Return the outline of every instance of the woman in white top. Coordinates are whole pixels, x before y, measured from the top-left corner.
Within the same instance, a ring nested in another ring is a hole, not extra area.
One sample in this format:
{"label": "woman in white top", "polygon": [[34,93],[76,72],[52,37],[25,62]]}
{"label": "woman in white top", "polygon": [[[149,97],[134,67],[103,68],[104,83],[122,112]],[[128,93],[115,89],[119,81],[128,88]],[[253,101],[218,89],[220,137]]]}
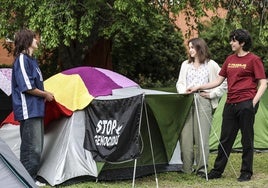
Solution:
{"label": "woman in white top", "polygon": [[[195,172],[198,176],[205,177],[205,164],[207,168],[209,151],[209,137],[211,125],[213,110],[217,107],[219,99],[227,89],[225,81],[223,84],[216,88],[200,92],[196,94],[196,100],[194,100],[183,128],[180,136],[181,154],[182,162],[183,160],[182,172],[187,173]],[[184,94],[188,88],[205,84],[212,81],[217,78],[220,68],[216,62],[210,59],[210,56],[207,44],[202,38],[193,38],[188,41],[189,49],[189,58],[182,63],[178,80],[176,86],[178,93]],[[197,116],[197,111],[199,116],[201,130],[201,134],[200,133]],[[201,136],[202,134],[202,139],[203,145],[201,142]],[[194,168],[194,163],[197,166]]]}

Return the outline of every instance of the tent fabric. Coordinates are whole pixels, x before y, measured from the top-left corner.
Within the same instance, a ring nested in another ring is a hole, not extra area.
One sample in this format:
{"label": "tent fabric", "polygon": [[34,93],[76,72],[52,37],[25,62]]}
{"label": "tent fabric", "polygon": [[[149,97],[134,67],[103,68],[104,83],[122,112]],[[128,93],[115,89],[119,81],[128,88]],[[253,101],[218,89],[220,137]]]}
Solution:
{"label": "tent fabric", "polygon": [[[11,96],[9,96],[1,90],[0,91],[0,102],[1,100],[0,104],[1,102],[0,109],[1,113],[0,114],[0,123],[2,123],[4,121],[8,114],[10,114],[12,111],[12,101]],[[2,83],[2,80],[1,81]]]}
{"label": "tent fabric", "polygon": [[37,187],[34,181],[27,171],[12,151],[6,143],[1,139],[0,140],[0,172],[1,170],[0,177],[0,183],[2,187],[9,188],[15,188],[13,187],[20,188],[33,188]]}
{"label": "tent fabric", "polygon": [[[38,175],[40,176],[52,186],[58,185],[68,180],[76,177],[85,176],[98,177],[98,172],[96,163],[93,159],[91,153],[83,148],[84,137],[85,131],[85,111],[75,111],[71,117],[63,117],[50,123],[47,130],[45,131],[44,142],[44,148],[42,156],[41,165]],[[20,144],[21,142],[20,137],[19,126],[15,126],[11,124],[5,124],[0,130],[0,136],[5,141],[15,154],[18,159],[20,156]]]}
{"label": "tent fabric", "polygon": [[[59,118],[62,116],[70,116],[74,110],[81,110],[85,108],[95,98],[100,96],[104,96],[111,95],[113,89],[118,89],[128,87],[132,87],[139,88],[139,85],[126,77],[115,72],[105,69],[86,66],[82,66],[66,70],[62,72],[52,76],[44,81],[44,89],[54,94],[55,100],[51,102],[46,102],[46,107],[45,116],[44,120],[45,126],[50,122]],[[9,114],[5,120],[6,113],[1,120],[1,126],[6,123],[20,124],[14,120],[14,114]],[[7,81],[8,85],[11,85],[11,78]],[[11,75],[11,70],[13,69],[8,69],[10,74],[2,74],[5,75]],[[6,98],[1,97],[2,101],[7,101]],[[0,69],[0,71],[4,69]]]}
{"label": "tent fabric", "polygon": [[146,101],[153,112],[160,130],[164,145],[165,145],[167,158],[169,160],[171,159],[173,152],[177,143],[185,121],[185,117],[186,117],[190,109],[193,99],[193,95],[173,95],[172,97],[169,95],[146,95]]}
{"label": "tent fabric", "polygon": [[[93,99],[99,96],[104,96],[111,95],[113,89],[117,89],[127,87],[140,87],[136,83],[120,74],[104,69],[92,67],[85,66],[83,67],[78,67],[66,70],[51,77],[47,79],[44,83],[45,90],[52,92],[57,102],[69,109],[73,111],[78,110],[84,109]],[[60,87],[58,86],[60,82]]]}
{"label": "tent fabric", "polygon": [[[266,90],[260,101],[258,110],[255,117],[254,130],[254,146],[255,150],[267,150],[268,146],[268,115],[268,91]],[[212,127],[210,135],[210,151],[214,151],[218,149],[220,135],[221,131],[222,115],[223,110],[226,99],[226,93],[222,98],[214,114],[212,123]],[[240,150],[242,147],[240,140],[241,140],[241,135],[240,130],[233,146],[234,151],[235,150]]]}
{"label": "tent fabric", "polygon": [[91,95],[95,97],[100,96],[105,96],[110,95],[113,89],[129,87],[137,86],[139,85],[124,76],[112,71],[105,69],[93,67],[76,67],[78,68],[73,68],[62,72],[62,74],[67,75],[79,75],[85,84],[88,91]]}
{"label": "tent fabric", "polygon": [[[145,102],[142,119],[141,132],[143,147],[141,155],[137,160],[137,168],[136,177],[140,177],[154,173],[152,163],[152,151],[155,160],[157,172],[178,171],[181,167],[180,148],[179,139],[178,139],[191,104],[193,99],[192,95],[180,95],[175,93],[153,90],[139,89],[138,92],[144,92],[145,96]],[[133,169],[134,162],[132,161],[120,164],[104,163],[97,178],[99,179],[110,180],[131,178],[133,170],[131,174],[127,169]],[[124,91],[127,93],[133,93],[135,89],[124,88],[126,89],[114,91],[113,94],[123,95]],[[150,148],[149,131],[152,139],[153,152]],[[167,140],[171,142],[169,144],[165,143]],[[164,134],[170,134],[168,135],[163,135]]]}
{"label": "tent fabric", "polygon": [[[91,152],[83,148],[85,132],[85,109],[74,111],[70,117],[62,117],[59,119],[51,122],[45,132],[44,152],[42,158],[42,165],[38,175],[44,179],[52,186],[59,185],[77,178],[86,176],[90,179],[107,180],[132,179],[133,173],[134,161],[117,164],[105,162],[96,162],[93,158]],[[142,151],[140,155],[137,159],[137,165],[136,178],[155,173],[154,172],[152,157],[152,152],[150,147],[149,130],[152,141],[153,153],[155,161],[157,173],[169,171],[177,171],[181,168],[181,164],[179,143],[176,139],[169,144],[164,144],[166,136],[161,135],[169,133],[169,137],[178,137],[179,133],[175,132],[180,130],[183,123],[180,119],[185,119],[184,115],[188,109],[187,108],[191,102],[190,98],[177,94],[165,92],[151,91],[137,88],[135,89],[123,88],[127,93],[123,95],[124,91],[117,91],[118,95],[103,97],[99,97],[93,100],[105,99],[122,98],[130,97],[128,91],[131,90],[132,96],[138,94],[145,94],[145,105],[143,110],[141,122],[140,132],[142,144]],[[0,130],[0,135],[19,157],[20,136],[19,138],[19,126],[15,126],[10,124],[5,124]],[[164,113],[157,112],[157,109],[161,111],[169,111]],[[156,115],[160,114],[161,118],[157,120]],[[162,131],[168,127],[169,131]],[[161,119],[168,120],[163,122]],[[157,105],[161,105],[155,109]],[[172,116],[173,120],[169,120]],[[167,96],[171,97],[169,100]],[[145,108],[147,109],[145,114]],[[148,103],[146,102],[148,98]]]}
{"label": "tent fabric", "polygon": [[0,128],[0,137],[9,147],[18,159],[20,158],[20,143],[21,145],[20,133],[19,126],[15,125],[11,123],[6,123],[8,124],[4,124],[3,127]]}
{"label": "tent fabric", "polygon": [[104,96],[111,95],[113,89],[118,89],[128,87],[134,87],[139,88],[139,85],[126,77],[115,72],[109,70],[98,68],[86,66],[82,66],[66,70],[51,77],[44,81],[44,86],[46,90],[54,94],[57,106],[47,102],[46,106],[47,110],[45,116],[50,116],[49,120],[52,121],[53,119],[52,113],[48,113],[53,109],[57,109],[60,104],[62,107],[57,112],[58,115],[69,115],[65,113],[62,114],[63,108],[65,106],[65,110],[73,111],[78,110],[82,110],[91,103],[93,99],[100,96]]}
{"label": "tent fabric", "polygon": [[[46,80],[44,83],[45,90],[52,92],[54,95],[55,100],[61,104],[62,104],[67,108],[73,111],[76,110],[80,110],[84,108],[92,101],[94,97],[90,95],[83,81],[79,75],[69,75],[67,76],[63,74],[59,73],[55,75]],[[59,83],[61,83],[60,87],[59,88]]]}
{"label": "tent fabric", "polygon": [[95,161],[102,162],[120,162],[137,158],[139,156],[140,152],[139,133],[141,117],[142,113],[143,95],[136,95],[138,96],[128,97],[123,99],[103,100],[94,100],[89,106],[85,108],[86,114],[86,132],[84,144],[84,147],[91,152]]}
{"label": "tent fabric", "polygon": [[10,68],[0,68],[0,90],[1,90],[8,96],[12,95],[11,94],[11,85],[12,69]]}
{"label": "tent fabric", "polygon": [[[179,170],[181,163],[179,152],[179,146],[178,139],[183,121],[181,121],[187,113],[189,105],[192,101],[186,97],[175,93],[162,91],[141,89],[139,85],[123,76],[108,70],[91,67],[78,67],[57,74],[51,77],[44,82],[45,89],[53,93],[56,100],[51,103],[46,103],[46,111],[51,112],[49,116],[46,112],[45,119],[50,116],[45,131],[44,150],[42,158],[42,165],[38,175],[45,179],[52,186],[61,184],[74,178],[85,176],[95,179],[104,180],[110,179],[114,180],[122,178],[125,179],[131,179],[133,175],[133,161],[117,164],[105,162],[96,162],[93,158],[91,153],[83,148],[86,120],[85,108],[94,100],[109,100],[125,98],[140,94],[145,95],[145,100],[143,110],[141,121],[140,131],[142,147],[141,153],[137,160],[137,169],[136,178],[154,173],[152,154],[154,157],[157,172],[163,172],[173,170]],[[0,137],[3,137],[14,153],[19,156],[20,137],[19,134],[19,126],[14,126],[19,123],[13,120],[11,112],[8,120],[6,120],[0,130]],[[55,108],[60,111],[54,112]],[[151,143],[154,150],[151,150]],[[176,117],[171,117],[172,113]],[[166,141],[170,142],[167,145]],[[52,115],[56,113],[55,117]]]}
{"label": "tent fabric", "polygon": [[[44,121],[45,129],[51,121],[61,118],[62,116],[66,116],[68,117],[72,115],[73,111],[72,111],[68,109],[64,106],[60,104],[54,100],[50,102],[46,102],[45,109],[45,114]],[[17,125],[21,124],[19,122],[15,120],[14,116],[14,112],[12,110],[8,116],[3,120],[0,126],[1,127],[5,124],[11,123],[12,124]]]}
{"label": "tent fabric", "polygon": [[[162,134],[159,127],[165,128],[166,124],[158,124],[158,123],[149,103],[143,107],[147,109],[147,114],[143,109],[143,113],[141,127],[142,144],[143,148],[140,156],[137,160],[136,178],[145,176],[153,174],[154,170],[152,158],[152,151],[154,156],[156,172],[158,173],[170,171],[180,171],[182,163],[180,157],[180,145],[178,140],[169,146],[174,149],[170,161],[167,156],[167,150],[173,150],[165,147],[167,146],[164,143]],[[123,164],[104,163],[98,175],[98,180],[110,180],[131,179],[133,174],[133,170],[134,162],[130,161],[131,162],[121,163]],[[179,99],[177,94],[168,94],[171,98],[175,97],[175,98]],[[150,138],[151,135],[153,151],[151,150],[150,143],[151,145]],[[170,136],[170,137],[178,135],[174,131]],[[145,103],[147,100],[147,96],[145,93]],[[161,116],[165,118],[165,116],[167,113]],[[156,97],[160,97],[162,96],[154,95]],[[177,124],[177,126],[182,126],[181,124]],[[149,123],[147,125],[147,118]],[[177,115],[180,116],[180,114]]]}
{"label": "tent fabric", "polygon": [[73,113],[74,112],[70,110],[64,106],[54,100],[49,102],[47,101],[45,106],[45,110],[44,125],[47,127],[50,122],[60,118],[64,116],[66,117],[70,117]]}
{"label": "tent fabric", "polygon": [[45,179],[52,186],[60,184],[72,178],[88,175],[87,176],[97,177],[98,173],[96,163],[93,159],[91,153],[83,148],[83,145],[85,133],[85,111],[75,111],[71,117],[64,117],[58,120],[54,121],[50,127],[50,129],[46,131],[45,136],[44,149],[42,157],[42,161],[41,168],[38,173],[38,175]]}

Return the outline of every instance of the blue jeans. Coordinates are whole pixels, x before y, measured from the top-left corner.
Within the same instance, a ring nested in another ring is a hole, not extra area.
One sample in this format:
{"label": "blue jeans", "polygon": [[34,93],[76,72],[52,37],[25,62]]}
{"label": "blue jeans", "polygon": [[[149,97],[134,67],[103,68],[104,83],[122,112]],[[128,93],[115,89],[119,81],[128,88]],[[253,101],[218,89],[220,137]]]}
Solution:
{"label": "blue jeans", "polygon": [[39,170],[41,161],[41,155],[43,148],[44,137],[44,133],[43,118],[31,118],[29,119],[20,121],[20,133],[21,137],[20,156],[20,160],[21,162],[32,177],[34,179],[35,179]]}

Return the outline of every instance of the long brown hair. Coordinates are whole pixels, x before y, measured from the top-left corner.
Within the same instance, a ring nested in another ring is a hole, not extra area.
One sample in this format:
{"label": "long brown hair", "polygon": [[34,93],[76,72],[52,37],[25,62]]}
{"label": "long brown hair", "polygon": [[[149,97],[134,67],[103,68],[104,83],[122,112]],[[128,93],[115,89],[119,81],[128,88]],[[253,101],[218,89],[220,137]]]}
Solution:
{"label": "long brown hair", "polygon": [[32,31],[28,29],[22,29],[15,34],[15,38],[14,42],[15,46],[14,53],[13,52],[14,57],[16,57],[21,53],[23,53],[29,55],[29,48],[32,44],[33,40],[36,36],[36,34]]}
{"label": "long brown hair", "polygon": [[[210,55],[208,47],[205,41],[201,38],[193,38],[188,41],[188,45],[189,43],[193,43],[192,44],[197,53],[198,58],[200,62],[200,63],[204,63],[208,60],[210,59]],[[194,62],[194,57],[191,57],[189,54],[188,59],[189,63]]]}

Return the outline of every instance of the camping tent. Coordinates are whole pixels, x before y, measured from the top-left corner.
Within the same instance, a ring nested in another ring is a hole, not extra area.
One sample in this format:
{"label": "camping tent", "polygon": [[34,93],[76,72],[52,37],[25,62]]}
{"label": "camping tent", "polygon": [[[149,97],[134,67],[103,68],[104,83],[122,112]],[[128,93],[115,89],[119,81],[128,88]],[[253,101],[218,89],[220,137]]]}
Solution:
{"label": "camping tent", "polygon": [[1,170],[0,177],[0,183],[2,187],[9,188],[15,188],[13,187],[22,188],[32,188],[37,187],[33,179],[32,178],[21,163],[8,146],[1,138],[0,141],[0,172]]}
{"label": "camping tent", "polygon": [[[140,156],[137,160],[137,167],[136,178],[154,173],[153,158],[154,156],[157,172],[176,171],[180,169],[181,165],[180,153],[178,141],[180,132],[192,100],[192,96],[185,96],[177,94],[165,92],[135,88],[126,88],[124,89],[114,90],[113,98],[129,97],[131,92],[132,96],[139,93],[145,93],[145,103],[142,115],[141,130],[142,143],[143,148]],[[95,162],[90,152],[84,149],[83,145],[85,129],[85,110],[77,110],[69,117],[63,117],[50,123],[45,135],[45,139],[44,150],[42,160],[42,165],[38,175],[45,179],[52,186],[60,184],[72,179],[85,176],[89,179],[107,180],[132,179],[134,160],[124,163]],[[0,130],[0,137],[4,137],[7,142],[16,154],[18,154],[20,142],[19,135],[19,127],[11,124],[5,124]],[[153,151],[153,157],[150,145],[150,136],[151,136]],[[104,96],[97,99],[100,100],[106,100]],[[109,100],[112,100],[110,95]]]}
{"label": "camping tent", "polygon": [[[268,146],[268,115],[268,91],[266,90],[260,101],[259,106],[257,113],[255,117],[254,130],[254,146],[255,150],[267,150]],[[218,148],[219,141],[221,129],[222,115],[223,109],[226,99],[226,95],[224,95],[221,100],[215,112],[212,123],[212,127],[210,137],[210,150],[217,150]],[[235,150],[240,150],[242,147],[240,142],[241,138],[241,135],[240,130],[233,146],[234,151]]]}
{"label": "camping tent", "polygon": [[[185,96],[170,92],[143,89],[133,82],[127,80],[122,76],[107,70],[99,69],[91,69],[89,74],[86,72],[79,72],[89,68],[83,67],[65,71],[56,75],[45,81],[45,86],[46,90],[53,92],[57,101],[53,103],[47,103],[46,105],[49,118],[45,117],[45,121],[46,127],[44,149],[41,168],[38,174],[43,178],[51,185],[57,185],[78,177],[86,176],[90,179],[108,180],[123,179],[128,179],[132,178],[133,172],[134,160],[122,163],[100,162],[96,162],[93,158],[91,152],[82,147],[85,135],[85,120],[87,116],[84,111],[94,100],[113,100],[119,98],[129,98],[135,95],[144,94],[145,97],[140,126],[142,149],[140,155],[137,159],[137,168],[136,177],[154,173],[154,164],[157,172],[161,172],[173,170],[179,170],[181,163],[178,138],[183,124],[193,98],[190,96]],[[0,135],[12,149],[15,154],[19,157],[19,148],[20,144],[19,127],[15,121],[9,121],[13,118],[11,113],[0,129]],[[106,76],[100,79],[103,72]],[[92,86],[96,89],[92,91]],[[103,91],[103,89],[110,89]]]}

